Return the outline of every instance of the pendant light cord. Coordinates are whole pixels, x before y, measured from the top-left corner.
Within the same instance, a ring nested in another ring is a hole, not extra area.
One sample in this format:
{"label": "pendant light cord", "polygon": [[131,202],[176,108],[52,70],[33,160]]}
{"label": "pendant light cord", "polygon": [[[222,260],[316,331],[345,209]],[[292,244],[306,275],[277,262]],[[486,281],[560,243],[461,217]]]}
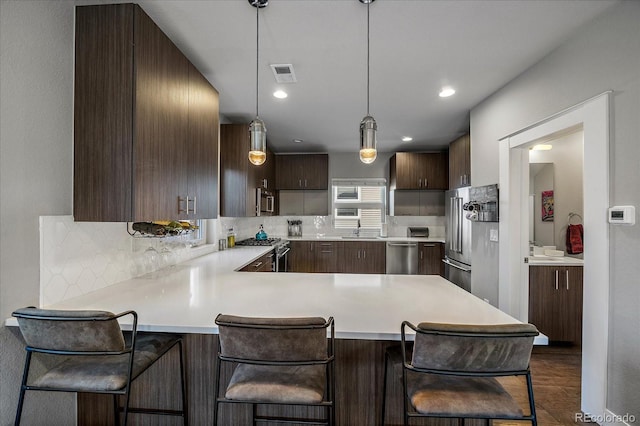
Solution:
{"label": "pendant light cord", "polygon": [[260,2],[258,1],[256,5],[256,117],[260,116],[258,115],[259,110],[258,103],[259,83],[258,73],[259,71],[259,16]]}
{"label": "pendant light cord", "polygon": [[369,103],[370,81],[370,45],[370,29],[369,31],[370,22],[369,13],[370,1],[367,5],[367,116],[369,116]]}

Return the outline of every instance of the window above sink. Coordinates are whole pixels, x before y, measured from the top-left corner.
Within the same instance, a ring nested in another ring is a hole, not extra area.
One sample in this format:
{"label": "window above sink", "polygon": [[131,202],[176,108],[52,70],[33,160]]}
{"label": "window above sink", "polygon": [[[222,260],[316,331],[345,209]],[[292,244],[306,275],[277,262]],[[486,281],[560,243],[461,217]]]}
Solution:
{"label": "window above sink", "polygon": [[361,229],[366,232],[378,234],[386,218],[387,183],[385,179],[332,179],[332,210],[334,217],[334,228],[344,230],[357,230]]}

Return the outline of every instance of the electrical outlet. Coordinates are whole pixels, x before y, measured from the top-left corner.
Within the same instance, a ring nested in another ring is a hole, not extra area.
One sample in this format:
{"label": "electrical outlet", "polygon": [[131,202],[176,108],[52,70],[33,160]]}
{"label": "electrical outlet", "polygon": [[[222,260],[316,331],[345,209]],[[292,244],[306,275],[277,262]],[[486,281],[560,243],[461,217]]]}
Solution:
{"label": "electrical outlet", "polygon": [[490,241],[494,242],[498,242],[498,230],[496,229],[491,229],[490,232],[490,238],[489,236]]}

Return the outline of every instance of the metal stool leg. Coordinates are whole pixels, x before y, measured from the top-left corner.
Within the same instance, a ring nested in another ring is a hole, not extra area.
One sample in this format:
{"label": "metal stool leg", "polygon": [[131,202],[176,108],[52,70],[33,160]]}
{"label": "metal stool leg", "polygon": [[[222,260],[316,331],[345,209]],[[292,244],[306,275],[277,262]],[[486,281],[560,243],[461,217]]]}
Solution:
{"label": "metal stool leg", "polygon": [[15,421],[15,426],[19,426],[21,418],[23,407],[26,390],[29,369],[30,365],[31,357],[31,352],[27,351],[25,362],[21,387]]}

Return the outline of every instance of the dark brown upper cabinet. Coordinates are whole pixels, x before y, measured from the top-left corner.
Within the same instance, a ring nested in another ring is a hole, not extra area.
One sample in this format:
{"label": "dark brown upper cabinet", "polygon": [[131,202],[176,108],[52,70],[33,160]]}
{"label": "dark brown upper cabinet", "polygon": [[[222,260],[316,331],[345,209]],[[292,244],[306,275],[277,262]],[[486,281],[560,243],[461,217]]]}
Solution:
{"label": "dark brown upper cabinet", "polygon": [[282,155],[276,155],[276,189],[281,190],[324,190],[328,189],[328,154],[284,154]]}
{"label": "dark brown upper cabinet", "polygon": [[84,6],[76,8],[75,100],[74,121],[74,218],[78,221],[145,221],[159,219],[193,219],[217,217],[217,164],[219,119],[218,93],[139,6],[131,4],[112,5]]}
{"label": "dark brown upper cabinet", "polygon": [[453,189],[472,185],[471,184],[470,177],[470,135],[466,134],[452,142],[449,147],[449,188]]}
{"label": "dark brown upper cabinet", "polygon": [[275,159],[273,154],[267,147],[267,159],[262,165],[256,166],[249,162],[248,155],[250,144],[250,138],[248,130],[249,124],[222,124],[220,138],[220,166],[221,174],[220,197],[221,201],[220,212],[221,216],[232,217],[248,217],[257,215],[257,207],[256,188],[262,188],[268,191],[274,191],[275,169]]}
{"label": "dark brown upper cabinet", "polygon": [[390,190],[444,190],[448,189],[448,155],[446,152],[432,153],[422,153],[398,152],[391,157],[390,162]]}

